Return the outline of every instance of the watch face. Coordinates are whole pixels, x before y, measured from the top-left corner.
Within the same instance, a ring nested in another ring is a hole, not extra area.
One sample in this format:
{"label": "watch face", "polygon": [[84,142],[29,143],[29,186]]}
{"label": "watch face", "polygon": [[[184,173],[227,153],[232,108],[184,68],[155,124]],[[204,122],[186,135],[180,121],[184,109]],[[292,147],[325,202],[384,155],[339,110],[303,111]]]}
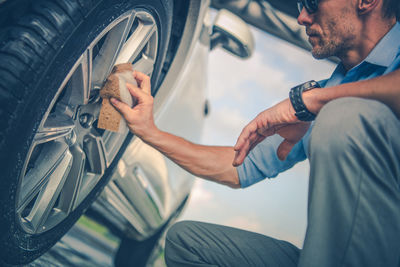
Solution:
{"label": "watch face", "polygon": [[319,88],[321,87],[318,82],[314,81],[316,80],[313,80],[306,82],[299,86],[301,86],[305,89],[303,89],[304,91],[309,90],[315,88]]}

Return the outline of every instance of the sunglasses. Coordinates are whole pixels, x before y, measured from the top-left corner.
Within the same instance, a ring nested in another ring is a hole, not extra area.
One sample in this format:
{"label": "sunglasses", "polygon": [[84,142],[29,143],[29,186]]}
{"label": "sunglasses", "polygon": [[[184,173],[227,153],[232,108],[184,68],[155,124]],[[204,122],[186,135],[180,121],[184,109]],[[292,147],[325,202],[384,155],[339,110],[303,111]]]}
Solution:
{"label": "sunglasses", "polygon": [[297,0],[297,6],[300,14],[304,7],[305,8],[309,14],[315,13],[318,9],[318,0]]}

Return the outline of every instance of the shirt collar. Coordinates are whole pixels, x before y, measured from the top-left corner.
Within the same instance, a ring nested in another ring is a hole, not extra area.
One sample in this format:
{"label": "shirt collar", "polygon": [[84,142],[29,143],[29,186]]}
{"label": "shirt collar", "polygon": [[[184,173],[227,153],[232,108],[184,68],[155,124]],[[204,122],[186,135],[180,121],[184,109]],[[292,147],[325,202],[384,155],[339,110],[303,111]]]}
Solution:
{"label": "shirt collar", "polygon": [[365,59],[364,61],[369,63],[386,67],[390,66],[390,65],[396,57],[399,51],[400,47],[400,23],[397,22],[392,28],[378,43]]}
{"label": "shirt collar", "polygon": [[339,63],[334,71],[331,76],[326,83],[326,86],[330,86],[338,84],[342,82],[347,73],[354,71],[365,62],[376,65],[381,66],[386,68],[390,66],[393,61],[396,57],[400,50],[400,24],[398,21],[392,28],[378,43],[365,59],[360,63],[347,72],[342,63]]}

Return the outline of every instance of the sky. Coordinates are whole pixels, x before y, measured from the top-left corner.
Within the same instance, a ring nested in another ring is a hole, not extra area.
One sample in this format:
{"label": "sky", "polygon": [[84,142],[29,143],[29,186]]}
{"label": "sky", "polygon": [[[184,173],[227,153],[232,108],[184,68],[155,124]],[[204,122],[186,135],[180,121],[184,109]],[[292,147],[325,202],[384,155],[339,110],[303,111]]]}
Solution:
{"label": "sky", "polygon": [[[293,86],[312,79],[317,80],[328,78],[336,66],[330,62],[313,59],[310,53],[255,28],[251,28],[255,41],[255,50],[251,58],[244,60],[235,57],[220,49],[213,50],[209,55],[208,82],[208,98],[210,105],[210,113],[206,119],[202,143],[208,145],[234,145],[243,127],[249,122],[260,112],[288,97],[288,92]],[[273,179],[267,179],[245,189],[232,189],[228,187],[200,179],[196,179],[189,203],[179,220],[194,220],[226,225],[260,233],[280,239],[288,241],[301,248],[303,243],[306,225],[308,178],[309,167],[308,162],[304,161]]]}

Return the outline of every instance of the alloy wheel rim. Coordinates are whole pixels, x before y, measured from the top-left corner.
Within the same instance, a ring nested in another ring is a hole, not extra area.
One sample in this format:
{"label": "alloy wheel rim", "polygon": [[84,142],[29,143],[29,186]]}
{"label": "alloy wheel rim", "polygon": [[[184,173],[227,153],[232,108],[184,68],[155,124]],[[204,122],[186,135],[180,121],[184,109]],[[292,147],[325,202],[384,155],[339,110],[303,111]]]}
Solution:
{"label": "alloy wheel rim", "polygon": [[148,75],[152,74],[158,50],[158,28],[154,17],[147,10],[141,10],[132,10],[122,15],[107,26],[86,49],[74,65],[58,89],[56,95],[47,110],[35,134],[21,173],[17,192],[16,213],[22,227],[27,233],[34,234],[42,233],[51,229],[68,217],[90,193],[100,180],[120,149],[128,134],[128,130],[122,133],[115,133],[96,128],[101,104],[99,90],[115,64],[130,62],[134,68]]}

